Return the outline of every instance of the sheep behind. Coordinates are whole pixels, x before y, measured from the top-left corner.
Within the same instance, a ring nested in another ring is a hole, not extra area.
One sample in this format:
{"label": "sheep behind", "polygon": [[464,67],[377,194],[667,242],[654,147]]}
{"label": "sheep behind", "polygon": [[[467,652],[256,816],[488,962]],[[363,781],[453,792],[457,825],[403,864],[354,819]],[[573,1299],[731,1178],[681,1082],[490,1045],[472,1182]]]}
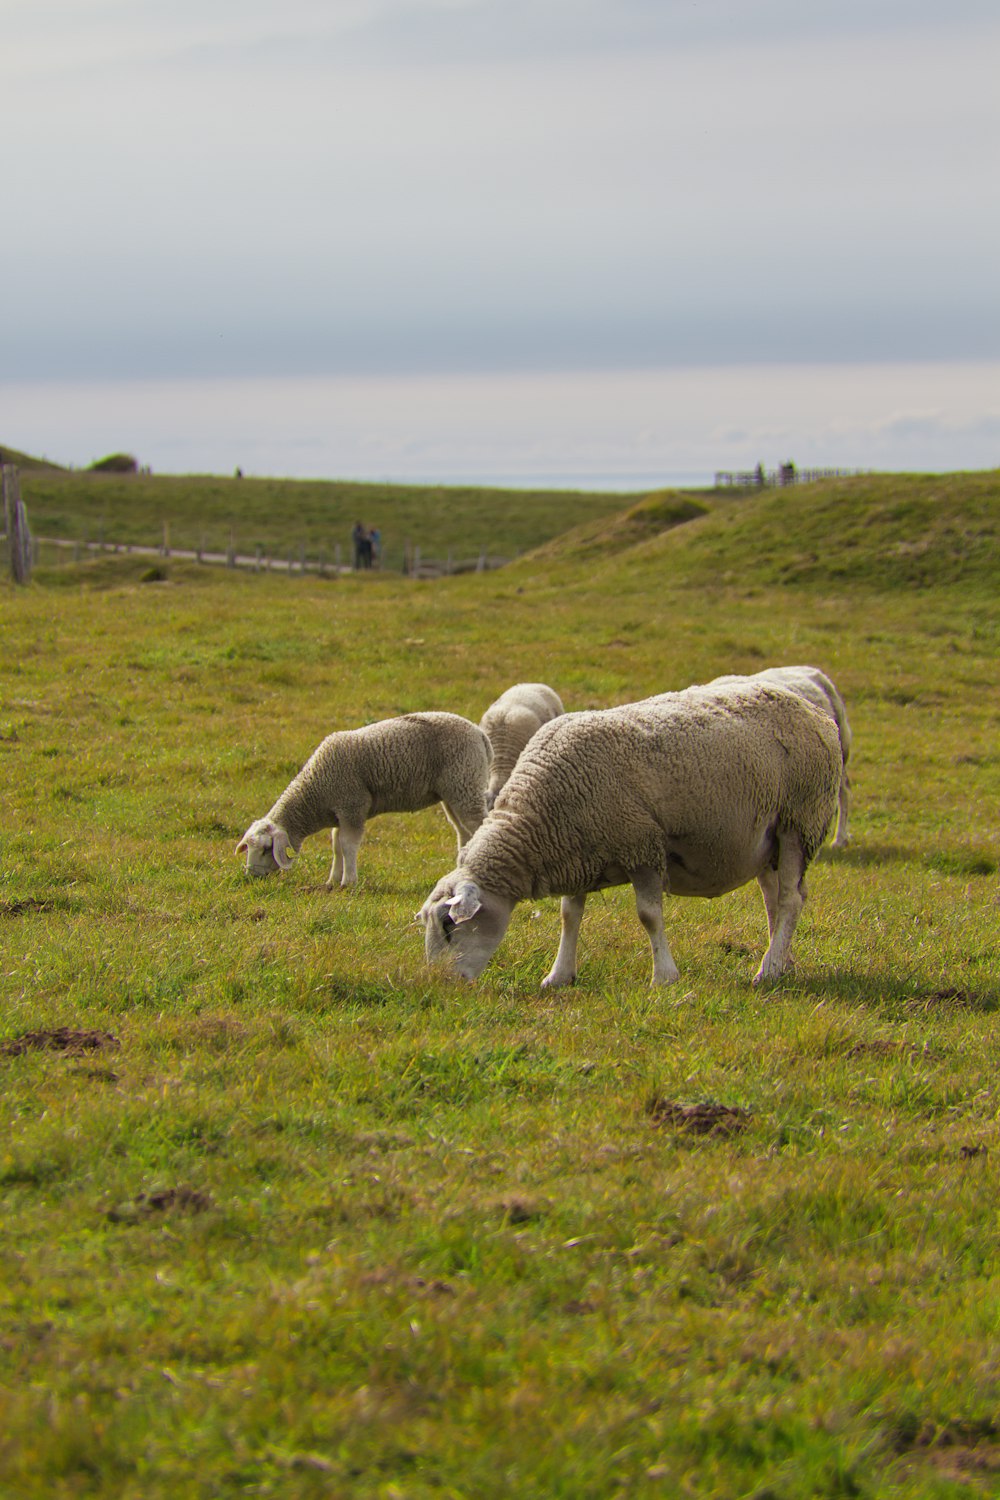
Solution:
{"label": "sheep behind", "polygon": [[842,754],[842,771],[838,796],[838,813],[836,829],[831,845],[836,848],[844,848],[849,840],[848,822],[849,812],[850,782],[847,769],[852,743],[852,734],[844,701],[834,682],[819,668],[809,665],[791,665],[765,669],[746,678],[726,676],[715,679],[710,686],[737,683],[741,681],[758,681],[776,684],[797,693],[833,718],[840,738]]}
{"label": "sheep behind", "polygon": [[480,726],[488,735],[493,751],[493,763],[487,791],[487,807],[492,808],[500,791],[509,778],[522,751],[540,726],[565,712],[559,695],[544,683],[518,683],[505,691],[487,708],[480,721]]}
{"label": "sheep behind", "polygon": [[288,868],[303,839],[325,828],[332,828],[333,861],[327,885],[352,885],[357,880],[357,855],[367,820],[382,813],[416,811],[440,802],[456,832],[459,850],[486,816],[486,789],[492,753],[488,737],[478,726],[454,713],[422,711],[388,719],[360,728],[332,733],[319,746],[264,817],[251,824],[235,851],[247,853],[246,871],[260,876]]}

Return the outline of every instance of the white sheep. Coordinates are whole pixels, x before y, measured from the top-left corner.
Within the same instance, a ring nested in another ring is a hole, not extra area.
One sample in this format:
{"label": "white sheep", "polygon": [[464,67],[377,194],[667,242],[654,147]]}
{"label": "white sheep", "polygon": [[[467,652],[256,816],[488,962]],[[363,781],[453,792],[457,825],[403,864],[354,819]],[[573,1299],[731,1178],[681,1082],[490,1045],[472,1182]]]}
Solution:
{"label": "white sheep", "polygon": [[839,790],[837,824],[832,846],[836,848],[844,848],[849,840],[848,823],[850,783],[847,770],[852,741],[852,735],[843,698],[832,680],[818,668],[808,665],[795,665],[782,667],[767,668],[747,679],[728,676],[716,678],[709,686],[722,685],[745,680],[775,683],[797,693],[830,715],[836,724],[840,739],[842,755],[842,771]]}
{"label": "white sheep", "polygon": [[487,807],[492,808],[499,792],[508,779],[521,752],[539,727],[565,711],[558,695],[551,687],[541,683],[518,683],[505,691],[491,704],[480,720],[480,727],[488,734],[493,750],[493,764],[487,791]]}
{"label": "white sheep", "polygon": [[534,736],[485,822],[461,852],[457,867],[437,884],[421,910],[428,961],[447,956],[458,974],[469,980],[479,976],[505,932],[514,906],[521,899],[561,894],[562,941],[544,986],[562,986],[575,980],[577,940],[587,893],[609,886],[632,883],[638,916],[651,941],[654,985],[679,978],[663,928],[662,894],[714,897],[757,879],[764,899],[771,939],[753,983],[781,974],[788,965],[791,939],[805,899],[805,870],[822,843],[835,810],[841,769],[841,745],[832,719],[800,696],[775,684],[747,683],[729,687],[695,687],[619,707],[564,715],[543,726]]}
{"label": "white sheep", "polygon": [[486,788],[492,754],[488,737],[478,726],[458,715],[445,712],[419,712],[380,721],[365,727],[328,735],[264,817],[251,824],[237,846],[236,853],[246,852],[246,871],[257,876],[288,869],[304,838],[325,828],[332,828],[333,862],[327,885],[350,886],[357,880],[357,855],[367,819],[383,813],[416,811],[440,802],[457,835],[459,850],[480,825],[486,814]]}

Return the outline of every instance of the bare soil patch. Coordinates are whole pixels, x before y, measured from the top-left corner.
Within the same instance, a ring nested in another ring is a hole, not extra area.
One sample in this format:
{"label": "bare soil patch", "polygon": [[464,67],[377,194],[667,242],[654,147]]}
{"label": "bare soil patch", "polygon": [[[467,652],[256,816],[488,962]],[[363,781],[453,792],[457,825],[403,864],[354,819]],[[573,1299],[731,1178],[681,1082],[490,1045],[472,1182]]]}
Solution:
{"label": "bare soil patch", "polygon": [[648,1104],[647,1111],[653,1124],[701,1135],[730,1135],[738,1133],[747,1127],[751,1118],[750,1110],[709,1101],[685,1104],[663,1099],[657,1096]]}
{"label": "bare soil patch", "polygon": [[31,1051],[54,1051],[70,1056],[79,1056],[97,1051],[118,1049],[120,1043],[112,1033],[96,1030],[79,1030],[66,1027],[27,1032],[0,1045],[0,1056],[19,1056]]}

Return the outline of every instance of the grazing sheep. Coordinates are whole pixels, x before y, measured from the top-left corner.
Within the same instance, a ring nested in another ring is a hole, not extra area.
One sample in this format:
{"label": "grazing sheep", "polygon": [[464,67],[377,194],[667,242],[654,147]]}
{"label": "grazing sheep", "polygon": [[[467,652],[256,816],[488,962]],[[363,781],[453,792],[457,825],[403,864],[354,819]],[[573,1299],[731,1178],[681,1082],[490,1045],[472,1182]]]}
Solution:
{"label": "grazing sheep", "polygon": [[561,700],[553,689],[542,683],[519,683],[508,689],[490,705],[480,720],[480,726],[488,735],[492,746],[494,759],[487,792],[487,805],[491,810],[499,792],[508,779],[522,750],[539,727],[564,712]]}
{"label": "grazing sheep", "polygon": [[564,715],[541,727],[527,747],[490,815],[460,854],[457,868],[438,882],[421,910],[428,961],[447,955],[458,974],[471,980],[481,973],[505,932],[514,906],[521,899],[561,894],[562,936],[546,987],[569,984],[576,978],[576,946],[587,893],[607,886],[633,884],[638,916],[652,944],[653,984],[674,982],[678,975],[663,929],[662,894],[716,897],[757,878],[767,912],[770,942],[753,982],[780,975],[788,965],[791,940],[805,897],[804,872],[822,843],[836,808],[842,749],[830,716],[779,685],[753,682],[727,687],[698,686],[619,707]]}
{"label": "grazing sheep", "polygon": [[842,754],[842,771],[839,790],[837,823],[832,845],[836,848],[844,848],[849,841],[848,820],[850,783],[847,770],[852,738],[844,701],[832,680],[818,668],[806,664],[765,669],[746,680],[728,676],[715,679],[709,686],[722,685],[745,680],[775,683],[797,693],[832,717],[837,727],[840,738]]}
{"label": "grazing sheep", "polygon": [[357,878],[357,855],[367,819],[386,812],[417,811],[440,801],[458,836],[459,850],[486,816],[486,789],[492,750],[486,734],[468,720],[448,712],[420,712],[384,720],[362,728],[333,733],[324,740],[265,816],[249,826],[235,852],[247,852],[246,871],[259,876],[288,868],[303,839],[324,828],[332,828],[333,862],[327,886],[354,884]]}

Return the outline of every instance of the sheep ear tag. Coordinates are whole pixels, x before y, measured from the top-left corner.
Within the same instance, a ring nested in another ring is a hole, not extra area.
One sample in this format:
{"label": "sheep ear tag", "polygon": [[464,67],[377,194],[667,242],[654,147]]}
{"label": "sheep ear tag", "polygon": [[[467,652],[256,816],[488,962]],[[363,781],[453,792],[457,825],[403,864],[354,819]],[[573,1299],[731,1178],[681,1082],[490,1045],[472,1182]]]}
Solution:
{"label": "sheep ear tag", "polygon": [[479,898],[477,887],[470,884],[463,884],[447,904],[449,915],[456,924],[461,922],[470,920],[481,908],[482,904]]}

